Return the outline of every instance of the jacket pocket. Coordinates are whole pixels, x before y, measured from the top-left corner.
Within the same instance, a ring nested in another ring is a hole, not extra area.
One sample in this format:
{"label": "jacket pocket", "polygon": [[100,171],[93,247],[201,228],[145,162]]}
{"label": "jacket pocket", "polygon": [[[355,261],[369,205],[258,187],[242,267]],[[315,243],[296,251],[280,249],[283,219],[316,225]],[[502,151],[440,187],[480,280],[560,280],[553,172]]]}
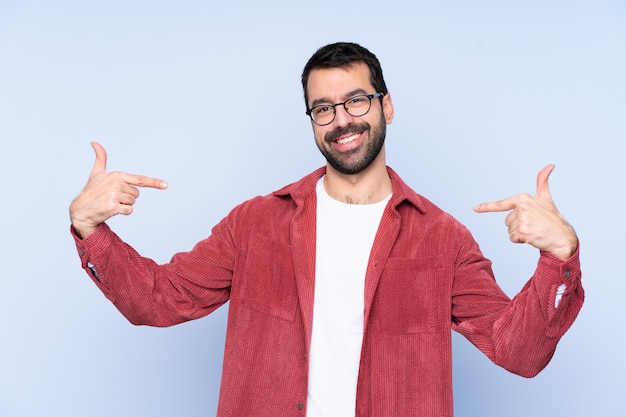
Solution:
{"label": "jacket pocket", "polygon": [[381,332],[400,334],[429,333],[449,329],[450,325],[450,304],[450,279],[447,275],[441,256],[419,258],[389,258],[383,271],[375,297],[372,311],[374,323],[378,323]]}
{"label": "jacket pocket", "polygon": [[233,295],[233,299],[239,299],[243,305],[256,311],[290,321],[294,319],[297,306],[297,291],[290,245],[280,242],[274,241],[263,236],[256,236],[242,256],[243,272],[236,274],[233,283],[233,291],[237,296]]}

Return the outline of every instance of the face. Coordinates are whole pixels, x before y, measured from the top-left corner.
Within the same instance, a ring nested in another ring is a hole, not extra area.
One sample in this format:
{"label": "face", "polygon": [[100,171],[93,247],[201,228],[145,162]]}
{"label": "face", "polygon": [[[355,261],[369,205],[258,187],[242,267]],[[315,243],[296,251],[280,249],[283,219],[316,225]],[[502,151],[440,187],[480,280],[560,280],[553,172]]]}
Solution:
{"label": "face", "polygon": [[[379,159],[384,164],[384,154],[380,152],[383,148],[386,132],[386,125],[393,120],[393,107],[390,95],[386,94],[382,101],[378,98],[372,99],[370,110],[364,116],[356,117],[349,115],[343,106],[336,106],[336,116],[332,123],[324,126],[320,126],[312,122],[316,144],[326,159],[330,167],[344,174],[356,174],[363,171]],[[310,107],[321,104],[334,104],[342,102],[355,95],[376,93],[370,81],[370,73],[367,65],[360,63],[347,68],[316,69],[310,72],[307,87]]]}

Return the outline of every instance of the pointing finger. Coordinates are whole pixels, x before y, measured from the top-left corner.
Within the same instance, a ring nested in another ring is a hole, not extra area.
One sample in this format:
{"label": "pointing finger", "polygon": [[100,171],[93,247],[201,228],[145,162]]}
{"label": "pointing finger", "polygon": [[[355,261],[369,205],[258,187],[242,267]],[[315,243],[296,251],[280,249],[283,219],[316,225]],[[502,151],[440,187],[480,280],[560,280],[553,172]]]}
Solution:
{"label": "pointing finger", "polygon": [[124,174],[122,179],[127,183],[135,186],[162,189],[166,189],[168,186],[167,182],[163,180],[151,177],[140,175],[128,174]]}
{"label": "pointing finger", "polygon": [[515,208],[516,204],[516,197],[510,197],[499,201],[480,204],[474,207],[474,211],[481,213],[490,212],[499,212],[511,210]]}
{"label": "pointing finger", "polygon": [[549,186],[548,180],[550,175],[554,169],[556,165],[549,164],[540,171],[537,177],[537,186],[536,197],[550,197]]}

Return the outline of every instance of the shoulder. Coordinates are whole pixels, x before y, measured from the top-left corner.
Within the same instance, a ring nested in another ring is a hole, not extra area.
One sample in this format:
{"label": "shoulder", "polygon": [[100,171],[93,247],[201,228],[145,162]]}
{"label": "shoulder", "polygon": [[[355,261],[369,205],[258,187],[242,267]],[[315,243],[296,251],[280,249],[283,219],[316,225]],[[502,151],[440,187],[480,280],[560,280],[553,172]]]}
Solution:
{"label": "shoulder", "polygon": [[394,189],[391,203],[404,221],[416,222],[420,224],[424,227],[432,226],[437,227],[444,227],[448,229],[454,229],[465,233],[467,230],[463,224],[450,214],[442,209],[428,198],[418,193],[405,183],[397,173],[388,167],[388,170]]}
{"label": "shoulder", "polygon": [[278,197],[286,197],[288,196],[297,201],[303,200],[315,192],[316,185],[320,178],[326,173],[326,167],[321,167],[297,181],[290,184],[274,192],[270,195]]}
{"label": "shoulder", "polygon": [[325,174],[325,168],[321,168],[307,175],[299,180],[289,184],[269,194],[256,196],[245,201],[234,208],[229,215],[229,217],[235,216],[240,217],[252,217],[256,218],[262,217],[284,216],[289,212],[294,210],[299,206],[310,200],[311,197],[315,198],[315,187],[318,180]]}

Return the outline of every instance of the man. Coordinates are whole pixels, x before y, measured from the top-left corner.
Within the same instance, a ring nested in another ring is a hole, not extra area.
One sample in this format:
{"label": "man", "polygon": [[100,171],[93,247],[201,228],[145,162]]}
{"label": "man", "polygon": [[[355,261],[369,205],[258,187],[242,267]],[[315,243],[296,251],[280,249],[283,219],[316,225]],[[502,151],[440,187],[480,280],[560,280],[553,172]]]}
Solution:
{"label": "man", "polygon": [[367,49],[352,43],[337,43],[320,48],[305,66],[302,77],[305,101],[317,145],[328,164],[301,180],[267,196],[257,197],[238,206],[188,253],[178,253],[164,266],[142,257],[120,239],[103,223],[114,214],[130,214],[140,187],[167,188],[167,184],[158,179],[124,173],[106,172],[106,152],[95,142],[96,162],[85,188],[71,204],[72,230],[83,266],[101,290],[132,323],[165,327],[201,317],[230,301],[218,416],[452,416],[451,371],[451,328],[463,334],[495,363],[527,378],[535,375],[548,364],[559,340],[573,322],[583,302],[577,235],[556,209],[547,187],[552,165],[539,172],[535,197],[525,194],[475,207],[476,212],[511,211],[506,220],[511,241],[530,244],[541,250],[538,267],[530,281],[512,301],[496,285],[490,265],[465,227],[409,188],[385,162],[384,133],[394,114],[392,99],[386,87],[379,62]]}

